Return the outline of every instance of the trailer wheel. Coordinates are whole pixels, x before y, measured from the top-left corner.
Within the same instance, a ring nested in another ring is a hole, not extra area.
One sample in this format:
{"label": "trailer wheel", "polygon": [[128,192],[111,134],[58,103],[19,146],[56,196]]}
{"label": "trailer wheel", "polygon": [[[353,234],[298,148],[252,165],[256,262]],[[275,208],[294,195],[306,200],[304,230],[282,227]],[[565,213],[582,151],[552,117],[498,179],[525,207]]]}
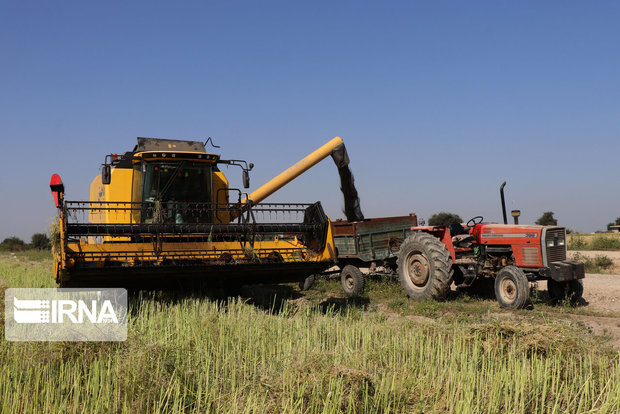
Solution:
{"label": "trailer wheel", "polygon": [[315,275],[310,275],[303,280],[299,282],[299,289],[302,291],[306,291],[310,289],[313,285],[315,281]]}
{"label": "trailer wheel", "polygon": [[450,290],[453,275],[453,271],[449,253],[442,242],[438,238],[426,233],[415,233],[407,238],[401,245],[398,256],[398,273],[401,285],[408,296],[414,300],[441,299],[445,297]]}
{"label": "trailer wheel", "polygon": [[356,266],[350,265],[346,265],[341,272],[341,283],[346,296],[350,297],[354,297],[359,295],[363,293],[364,287],[364,278],[362,273]]}
{"label": "trailer wheel", "polygon": [[529,302],[529,282],[524,272],[516,266],[506,266],[499,271],[495,279],[495,292],[496,298],[502,308],[515,309],[521,309],[526,307]]}
{"label": "trailer wheel", "polygon": [[558,282],[550,278],[547,282],[548,292],[551,299],[554,304],[560,303],[568,297],[571,305],[573,306],[577,305],[581,301],[583,294],[583,284],[581,280],[573,280],[565,282]]}

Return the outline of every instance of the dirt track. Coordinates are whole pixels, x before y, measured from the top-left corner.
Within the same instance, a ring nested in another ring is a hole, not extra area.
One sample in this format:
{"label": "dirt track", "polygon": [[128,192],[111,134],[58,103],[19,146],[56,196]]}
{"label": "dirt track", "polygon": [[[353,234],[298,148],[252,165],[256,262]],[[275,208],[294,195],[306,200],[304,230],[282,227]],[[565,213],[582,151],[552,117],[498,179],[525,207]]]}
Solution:
{"label": "dirt track", "polygon": [[596,274],[587,274],[584,280],[584,297],[588,302],[587,307],[593,310],[606,311],[620,313],[620,275]]}
{"label": "dirt track", "polygon": [[588,304],[586,309],[603,312],[610,315],[608,316],[572,315],[572,318],[590,327],[593,333],[610,337],[610,344],[616,348],[620,349],[620,251],[569,251],[568,255],[570,259],[574,253],[578,253],[587,257],[595,257],[599,255],[607,256],[613,260],[614,264],[610,270],[613,274],[587,274],[584,280],[584,297]]}
{"label": "dirt track", "polygon": [[568,257],[572,258],[575,253],[588,257],[595,257],[601,255],[606,256],[612,259],[615,264],[607,271],[613,274],[587,274],[584,280],[584,298],[589,302],[588,307],[593,310],[620,313],[620,251],[568,251]]}
{"label": "dirt track", "polygon": [[[609,344],[620,350],[620,275],[598,274],[587,274],[584,280],[584,297],[588,304],[585,309],[596,311],[601,311],[607,316],[578,315],[571,315],[571,318],[584,324],[590,327],[594,334],[608,336],[610,340]],[[620,256],[620,252],[611,252],[616,253]]]}

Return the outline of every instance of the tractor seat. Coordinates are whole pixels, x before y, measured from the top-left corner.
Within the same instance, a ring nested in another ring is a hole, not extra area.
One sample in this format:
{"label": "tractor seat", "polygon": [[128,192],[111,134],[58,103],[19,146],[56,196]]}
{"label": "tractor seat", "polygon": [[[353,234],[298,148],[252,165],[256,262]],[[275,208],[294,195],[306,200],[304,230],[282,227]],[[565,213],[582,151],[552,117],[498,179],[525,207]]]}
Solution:
{"label": "tractor seat", "polygon": [[468,233],[467,229],[457,222],[454,222],[449,225],[450,234],[454,236],[459,235],[468,234]]}
{"label": "tractor seat", "polygon": [[452,242],[454,246],[458,246],[460,247],[467,248],[471,247],[474,238],[472,235],[468,234],[459,234],[452,237]]}

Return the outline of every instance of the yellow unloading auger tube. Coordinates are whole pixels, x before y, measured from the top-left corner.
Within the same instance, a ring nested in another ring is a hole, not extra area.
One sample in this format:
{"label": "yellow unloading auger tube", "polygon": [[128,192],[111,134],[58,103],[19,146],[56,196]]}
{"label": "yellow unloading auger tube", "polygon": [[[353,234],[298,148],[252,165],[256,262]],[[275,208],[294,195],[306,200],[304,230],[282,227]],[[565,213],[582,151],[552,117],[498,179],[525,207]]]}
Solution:
{"label": "yellow unloading auger tube", "polygon": [[281,173],[265,184],[250,194],[247,198],[242,201],[242,204],[250,203],[255,204],[259,203],[300,175],[330,155],[340,146],[344,147],[343,141],[340,137],[336,137],[331,140]]}
{"label": "yellow unloading auger tube", "polygon": [[353,182],[353,177],[348,167],[349,160],[343,140],[339,137],[336,137],[331,140],[287,169],[271,180],[253,192],[246,198],[241,203],[252,205],[259,203],[303,173],[327,157],[331,155],[338,168],[339,173],[341,180],[341,189],[343,193],[345,201],[345,213],[348,221],[360,221],[364,218],[360,208],[358,195]]}

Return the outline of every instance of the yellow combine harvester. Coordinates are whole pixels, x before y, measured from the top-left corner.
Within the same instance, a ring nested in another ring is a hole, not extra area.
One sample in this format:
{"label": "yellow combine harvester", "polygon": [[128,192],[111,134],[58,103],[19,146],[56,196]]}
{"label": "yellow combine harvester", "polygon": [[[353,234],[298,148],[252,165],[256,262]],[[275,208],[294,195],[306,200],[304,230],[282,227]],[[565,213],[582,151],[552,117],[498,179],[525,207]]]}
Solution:
{"label": "yellow combine harvester", "polygon": [[205,280],[214,277],[235,283],[276,283],[300,281],[333,265],[336,259],[331,226],[319,202],[312,204],[288,203],[261,203],[265,198],[326,157],[332,155],[340,169],[349,162],[342,140],[336,137],[252,193],[229,187],[228,181],[217,166],[232,165],[241,167],[244,187],[249,188],[249,172],[254,166],[241,160],[222,160],[219,155],[207,152],[203,142],[147,138],[139,138],[135,150],[119,155],[107,155],[100,174],[91,183],[90,201],[64,201],[64,187],[59,176],[54,173],[50,185],[59,214],[60,238],[54,249],[56,282],[62,287],[91,287],[117,286],[141,288],[175,285],[185,280]]}

